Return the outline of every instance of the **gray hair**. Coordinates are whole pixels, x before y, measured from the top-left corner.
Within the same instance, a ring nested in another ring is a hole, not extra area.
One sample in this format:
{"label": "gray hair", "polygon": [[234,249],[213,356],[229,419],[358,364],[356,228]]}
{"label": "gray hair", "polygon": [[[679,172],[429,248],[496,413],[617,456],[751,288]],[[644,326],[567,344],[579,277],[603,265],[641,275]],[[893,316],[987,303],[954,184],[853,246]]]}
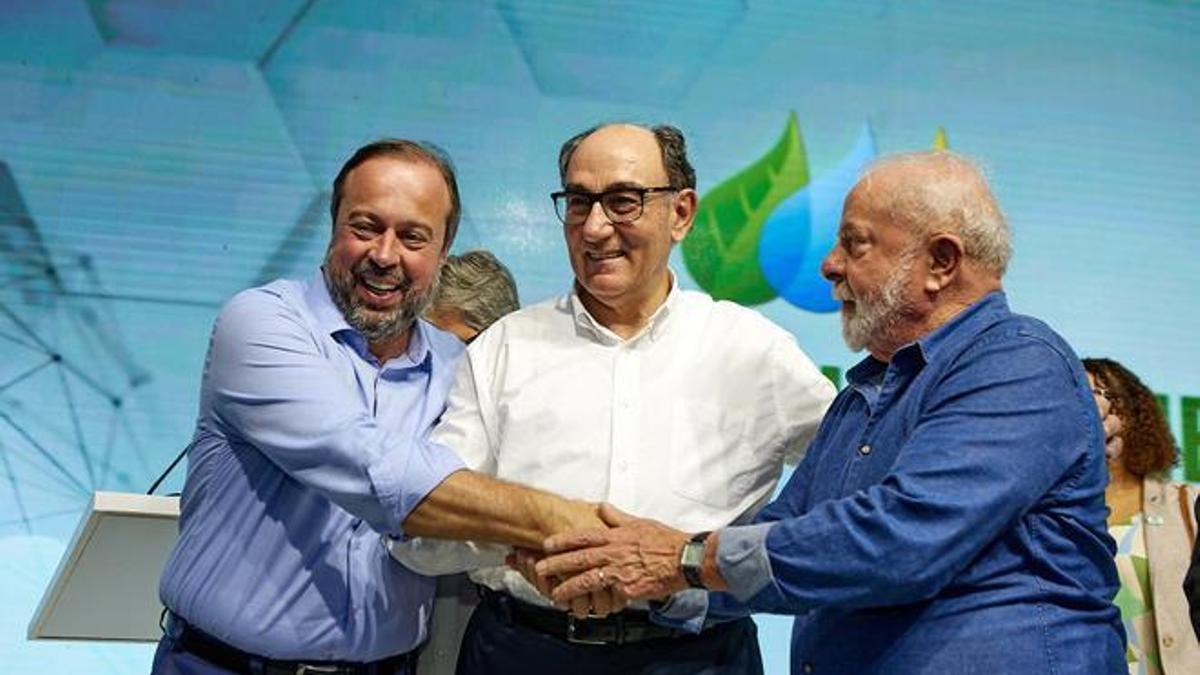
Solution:
{"label": "gray hair", "polygon": [[1012,254],[1011,234],[1005,218],[978,163],[963,155],[951,151],[939,150],[898,154],[884,157],[870,165],[863,174],[863,182],[869,181],[872,175],[884,169],[910,167],[921,175],[917,180],[900,181],[888,194],[893,219],[908,226],[914,233],[922,237],[942,232],[954,233],[962,239],[966,254],[998,277],[1003,277]]}
{"label": "gray hair", "polygon": [[466,325],[478,331],[482,331],[503,316],[519,308],[519,301],[515,282],[509,270],[491,253],[483,250],[474,250],[457,255],[448,255],[441,269],[439,291],[432,304],[434,311],[459,311]]}
{"label": "gray hair", "polygon": [[645,129],[653,134],[658,144],[669,187],[680,189],[694,189],[696,185],[695,171],[687,157],[686,141],[681,130],[671,125],[663,125],[647,126],[639,124],[619,122],[607,122],[596,125],[569,138],[561,147],[559,157],[560,180],[565,184],[567,170],[570,161],[578,147],[588,136],[605,127],[621,124]]}

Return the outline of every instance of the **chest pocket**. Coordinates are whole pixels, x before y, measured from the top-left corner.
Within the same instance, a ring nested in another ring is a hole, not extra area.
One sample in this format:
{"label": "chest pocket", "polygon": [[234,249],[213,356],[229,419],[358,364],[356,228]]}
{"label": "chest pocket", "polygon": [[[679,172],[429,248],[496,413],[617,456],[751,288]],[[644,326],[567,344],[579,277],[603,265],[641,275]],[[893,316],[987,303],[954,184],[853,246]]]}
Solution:
{"label": "chest pocket", "polygon": [[671,409],[670,450],[671,454],[670,483],[673,492],[692,501],[718,508],[732,508],[746,501],[747,496],[753,494],[756,499],[768,490],[780,469],[782,454],[777,449],[768,454],[767,448],[748,448],[747,417],[734,411],[702,403],[677,400]]}

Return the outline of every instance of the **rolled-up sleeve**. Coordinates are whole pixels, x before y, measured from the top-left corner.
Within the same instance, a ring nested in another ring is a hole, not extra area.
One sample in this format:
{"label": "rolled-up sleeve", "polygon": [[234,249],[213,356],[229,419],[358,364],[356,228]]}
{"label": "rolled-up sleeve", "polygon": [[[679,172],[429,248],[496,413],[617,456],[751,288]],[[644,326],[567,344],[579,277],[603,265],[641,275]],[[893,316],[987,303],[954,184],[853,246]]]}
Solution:
{"label": "rolled-up sleeve", "polygon": [[[431,444],[458,458],[461,465],[473,471],[494,476],[497,468],[494,446],[488,392],[477,376],[476,362],[481,362],[484,373],[494,368],[496,333],[484,333],[468,350],[456,373],[455,382],[449,394],[446,411],[431,435]],[[396,560],[418,573],[429,575],[449,574],[502,565],[511,547],[492,544],[418,537],[405,540],[388,542],[389,551]]]}
{"label": "rolled-up sleeve", "polygon": [[391,534],[399,532],[399,526],[424,498],[452,473],[465,468],[461,459],[454,453],[440,447],[417,441],[411,447],[410,451],[384,453],[368,466],[368,474],[374,490],[386,515],[381,524],[396,523],[392,528],[374,527],[379,531]]}

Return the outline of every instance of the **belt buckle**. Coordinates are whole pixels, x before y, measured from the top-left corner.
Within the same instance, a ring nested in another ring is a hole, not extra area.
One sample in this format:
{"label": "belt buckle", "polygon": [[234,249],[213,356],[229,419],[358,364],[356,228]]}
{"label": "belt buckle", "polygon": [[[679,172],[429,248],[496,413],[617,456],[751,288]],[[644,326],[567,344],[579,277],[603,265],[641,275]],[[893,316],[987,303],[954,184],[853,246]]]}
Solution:
{"label": "belt buckle", "polygon": [[343,672],[342,668],[338,666],[323,665],[323,666],[301,663],[296,666],[295,675],[304,675],[335,674]]}
{"label": "belt buckle", "polygon": [[599,638],[588,634],[591,632],[587,630],[586,624],[578,623],[574,615],[568,614],[567,619],[567,642],[574,644],[601,646],[621,643],[621,636],[618,629],[612,630],[612,639],[605,639],[603,635]]}

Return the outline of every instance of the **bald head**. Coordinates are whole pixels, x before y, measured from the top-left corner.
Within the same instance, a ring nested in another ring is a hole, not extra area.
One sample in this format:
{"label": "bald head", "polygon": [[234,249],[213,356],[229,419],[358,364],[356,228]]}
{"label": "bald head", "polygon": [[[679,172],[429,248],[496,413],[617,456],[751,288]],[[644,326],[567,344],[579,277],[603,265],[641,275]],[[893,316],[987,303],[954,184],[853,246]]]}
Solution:
{"label": "bald head", "polygon": [[928,151],[887,156],[868,167],[853,192],[869,198],[876,207],[885,210],[893,223],[907,229],[921,239],[940,233],[954,234],[962,240],[965,256],[999,279],[1005,273],[1012,251],[1009,229],[984,176],[977,164],[962,155],[947,151]]}
{"label": "bald head", "polygon": [[577,150],[585,140],[614,141],[639,145],[648,141],[656,144],[669,187],[695,189],[696,180],[694,170],[687,157],[685,140],[681,130],[669,125],[658,125],[650,127],[628,123],[602,123],[579,133],[567,140],[560,149],[559,161],[560,177],[565,183],[568,167]]}

